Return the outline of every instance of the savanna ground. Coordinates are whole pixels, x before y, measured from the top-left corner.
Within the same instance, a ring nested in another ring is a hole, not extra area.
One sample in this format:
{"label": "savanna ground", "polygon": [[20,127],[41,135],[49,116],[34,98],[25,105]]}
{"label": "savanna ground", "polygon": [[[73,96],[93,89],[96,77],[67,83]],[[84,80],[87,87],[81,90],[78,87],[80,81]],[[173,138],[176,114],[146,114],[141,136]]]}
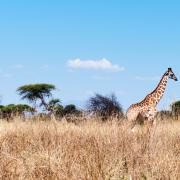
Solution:
{"label": "savanna ground", "polygon": [[95,119],[79,122],[81,123],[70,123],[63,119],[61,122],[54,120],[44,122],[40,121],[25,121],[15,118],[13,122],[0,121],[0,179],[38,179],[83,180],[103,180],[149,179],[180,179],[180,121],[161,121],[148,134],[144,127],[139,128],[139,131],[133,132],[127,130],[127,122],[111,121],[103,123]]}

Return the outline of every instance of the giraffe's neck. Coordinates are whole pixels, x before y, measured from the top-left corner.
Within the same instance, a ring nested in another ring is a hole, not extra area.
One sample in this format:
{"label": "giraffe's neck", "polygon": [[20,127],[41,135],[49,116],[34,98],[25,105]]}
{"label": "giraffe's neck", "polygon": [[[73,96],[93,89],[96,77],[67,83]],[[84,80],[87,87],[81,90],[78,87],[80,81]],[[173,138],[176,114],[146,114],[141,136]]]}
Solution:
{"label": "giraffe's neck", "polygon": [[164,94],[166,86],[167,86],[168,79],[168,75],[165,73],[161,79],[158,85],[155,90],[151,93],[150,94],[150,98],[153,105],[157,105],[161,99]]}

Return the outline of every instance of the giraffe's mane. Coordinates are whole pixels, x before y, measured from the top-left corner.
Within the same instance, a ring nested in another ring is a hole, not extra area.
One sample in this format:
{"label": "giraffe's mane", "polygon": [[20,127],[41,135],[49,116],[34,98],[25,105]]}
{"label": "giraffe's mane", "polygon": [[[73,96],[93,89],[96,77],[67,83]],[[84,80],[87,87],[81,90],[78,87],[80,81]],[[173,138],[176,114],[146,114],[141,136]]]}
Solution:
{"label": "giraffe's mane", "polygon": [[162,82],[165,76],[167,76],[167,71],[162,77],[156,88],[152,91],[149,95],[153,94],[156,90],[157,91],[158,88]]}
{"label": "giraffe's mane", "polygon": [[156,88],[150,93],[140,102],[137,104],[140,104],[144,102],[144,100],[145,102],[147,98],[154,93],[155,93],[162,82],[165,76],[167,76],[167,72],[165,72],[162,77]]}

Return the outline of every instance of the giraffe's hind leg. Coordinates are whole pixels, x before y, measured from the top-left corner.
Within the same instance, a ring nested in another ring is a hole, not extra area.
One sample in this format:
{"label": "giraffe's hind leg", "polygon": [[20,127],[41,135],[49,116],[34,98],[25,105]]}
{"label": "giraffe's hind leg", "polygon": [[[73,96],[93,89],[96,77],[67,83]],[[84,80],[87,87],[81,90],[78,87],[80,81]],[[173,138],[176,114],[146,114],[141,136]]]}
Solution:
{"label": "giraffe's hind leg", "polygon": [[139,111],[136,109],[129,109],[127,112],[126,116],[128,121],[129,125],[128,125],[131,130],[134,128],[137,123],[137,118],[139,115]]}
{"label": "giraffe's hind leg", "polygon": [[139,129],[143,124],[144,126],[145,117],[140,113],[142,112],[139,112],[136,118],[131,124],[131,130],[134,131],[136,130],[134,129]]}

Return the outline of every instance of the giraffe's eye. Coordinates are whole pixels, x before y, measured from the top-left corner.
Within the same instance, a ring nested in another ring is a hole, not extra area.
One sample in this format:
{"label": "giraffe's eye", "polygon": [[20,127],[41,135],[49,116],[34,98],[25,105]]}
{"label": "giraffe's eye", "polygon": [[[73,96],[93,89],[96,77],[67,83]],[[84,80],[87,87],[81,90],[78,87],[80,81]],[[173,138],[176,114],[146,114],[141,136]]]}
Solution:
{"label": "giraffe's eye", "polygon": [[170,74],[170,76],[169,74],[170,78],[173,78],[174,74]]}

